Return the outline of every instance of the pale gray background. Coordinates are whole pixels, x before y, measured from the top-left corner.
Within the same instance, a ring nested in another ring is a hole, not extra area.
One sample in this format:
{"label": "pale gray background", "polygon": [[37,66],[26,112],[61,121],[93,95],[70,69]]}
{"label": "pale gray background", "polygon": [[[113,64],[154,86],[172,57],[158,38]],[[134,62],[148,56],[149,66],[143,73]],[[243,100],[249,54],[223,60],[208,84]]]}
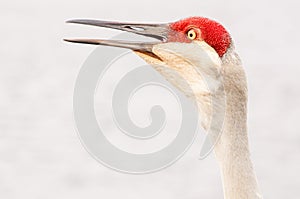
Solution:
{"label": "pale gray background", "polygon": [[107,38],[119,32],[78,26],[65,25],[64,21],[71,18],[93,18],[113,20],[161,22],[174,21],[185,17],[199,15],[211,17],[221,22],[230,30],[242,59],[248,76],[249,88],[249,127],[252,155],[261,189],[265,198],[300,198],[300,140],[299,103],[300,99],[299,68],[299,2],[295,0],[276,1],[240,1],[236,0],[226,1],[211,0],[207,1],[193,0],[175,1],[165,0],[138,1],[96,0],[67,1],[51,0],[46,1],[30,0],[28,1],[1,1],[0,6],[0,43],[0,67],[0,198],[6,199],[25,198],[41,198],[45,199],[62,198],[100,198],[111,199],[124,198],[128,199],[151,198],[176,199],[223,198],[219,171],[213,155],[202,161],[198,160],[199,147],[196,143],[181,160],[169,168],[158,173],[142,176],[122,174],[108,169],[97,162],[83,149],[75,132],[72,110],[72,94],[75,81],[81,65],[89,54],[96,47],[73,45],[62,42],[63,37],[77,36],[100,37]]}

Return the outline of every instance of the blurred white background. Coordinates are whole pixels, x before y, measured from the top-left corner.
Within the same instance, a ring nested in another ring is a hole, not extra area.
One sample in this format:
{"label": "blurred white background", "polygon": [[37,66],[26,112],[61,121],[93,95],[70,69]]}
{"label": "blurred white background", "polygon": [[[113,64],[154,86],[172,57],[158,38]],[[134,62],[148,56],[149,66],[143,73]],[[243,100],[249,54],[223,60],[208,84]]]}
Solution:
{"label": "blurred white background", "polygon": [[300,192],[300,122],[298,122],[300,113],[299,48],[299,2],[294,0],[276,1],[240,1],[236,0],[220,1],[215,0],[205,1],[188,0],[182,1],[160,0],[143,1],[131,0],[123,1],[111,0],[107,1],[95,0],[64,1],[54,0],[40,1],[36,0],[18,1],[13,0],[0,2],[0,56],[0,197],[4,199],[67,198],[78,199],[86,198],[125,199],[156,198],[171,199],[222,198],[222,188],[219,171],[213,155],[203,160],[198,160],[200,146],[195,143],[185,156],[172,166],[160,172],[147,175],[130,175],[118,173],[103,166],[93,159],[82,147],[75,131],[72,109],[72,96],[75,80],[81,65],[95,47],[86,45],[74,45],[63,42],[61,38],[78,36],[108,38],[118,33],[117,31],[81,26],[71,26],[64,23],[69,18],[85,18],[145,22],[168,22],[191,16],[205,16],[218,20],[229,30],[235,41],[236,47],[242,59],[248,76],[249,90],[249,129],[252,155],[261,189],[265,198],[299,198]]}

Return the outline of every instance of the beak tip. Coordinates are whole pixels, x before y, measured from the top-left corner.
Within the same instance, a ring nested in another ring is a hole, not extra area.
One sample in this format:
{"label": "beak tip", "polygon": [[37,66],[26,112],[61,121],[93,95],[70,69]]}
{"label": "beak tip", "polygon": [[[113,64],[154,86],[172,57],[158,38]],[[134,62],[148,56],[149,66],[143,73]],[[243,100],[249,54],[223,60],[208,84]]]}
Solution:
{"label": "beak tip", "polygon": [[64,23],[79,23],[83,20],[71,19],[69,20],[68,20]]}
{"label": "beak tip", "polygon": [[75,43],[79,43],[79,42],[73,39],[63,39],[64,42]]}

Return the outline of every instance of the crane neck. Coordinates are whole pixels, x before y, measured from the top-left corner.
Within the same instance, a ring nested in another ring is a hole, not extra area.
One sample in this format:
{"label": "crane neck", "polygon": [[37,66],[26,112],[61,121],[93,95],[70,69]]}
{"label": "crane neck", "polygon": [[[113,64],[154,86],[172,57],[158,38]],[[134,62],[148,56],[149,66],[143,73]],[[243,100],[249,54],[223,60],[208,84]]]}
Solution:
{"label": "crane neck", "polygon": [[[221,88],[217,92],[213,94],[213,98],[214,103],[211,103],[211,106],[207,106],[209,101],[207,96],[201,96],[197,101],[197,102],[202,118],[212,118],[201,122],[215,145],[214,146],[214,152],[221,171],[224,194],[224,199],[261,199],[262,197],[259,193],[258,185],[252,162],[250,156],[247,128],[247,86],[245,73],[239,61],[234,62],[231,60],[237,60],[229,57],[228,62],[224,62],[223,71],[222,70],[223,83]],[[215,126],[217,124],[223,124],[221,129]],[[220,117],[220,116],[223,111],[224,115]],[[217,112],[214,117],[213,112]],[[238,57],[237,54],[231,54]]]}
{"label": "crane neck", "polygon": [[[227,102],[226,111],[226,117],[224,123],[223,131],[218,139],[214,148],[214,152],[220,168],[221,172],[224,193],[225,199],[258,199],[262,198],[259,193],[257,181],[250,155],[248,140],[247,127],[246,103],[242,102]],[[227,101],[229,97],[233,97],[231,96],[227,96]]]}

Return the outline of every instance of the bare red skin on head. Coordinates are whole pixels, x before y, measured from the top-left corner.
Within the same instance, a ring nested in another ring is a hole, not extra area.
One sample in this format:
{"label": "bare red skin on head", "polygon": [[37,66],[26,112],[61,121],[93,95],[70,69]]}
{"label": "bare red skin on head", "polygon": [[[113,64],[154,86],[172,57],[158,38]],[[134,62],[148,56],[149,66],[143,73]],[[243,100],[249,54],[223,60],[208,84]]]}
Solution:
{"label": "bare red skin on head", "polygon": [[229,34],[224,27],[220,24],[214,21],[207,18],[199,17],[193,17],[185,19],[170,24],[170,28],[171,30],[169,36],[168,41],[179,42],[187,42],[185,43],[191,42],[186,35],[190,29],[195,29],[198,34],[195,40],[204,41],[212,47],[219,55],[221,58],[225,54],[231,43],[231,38]]}

